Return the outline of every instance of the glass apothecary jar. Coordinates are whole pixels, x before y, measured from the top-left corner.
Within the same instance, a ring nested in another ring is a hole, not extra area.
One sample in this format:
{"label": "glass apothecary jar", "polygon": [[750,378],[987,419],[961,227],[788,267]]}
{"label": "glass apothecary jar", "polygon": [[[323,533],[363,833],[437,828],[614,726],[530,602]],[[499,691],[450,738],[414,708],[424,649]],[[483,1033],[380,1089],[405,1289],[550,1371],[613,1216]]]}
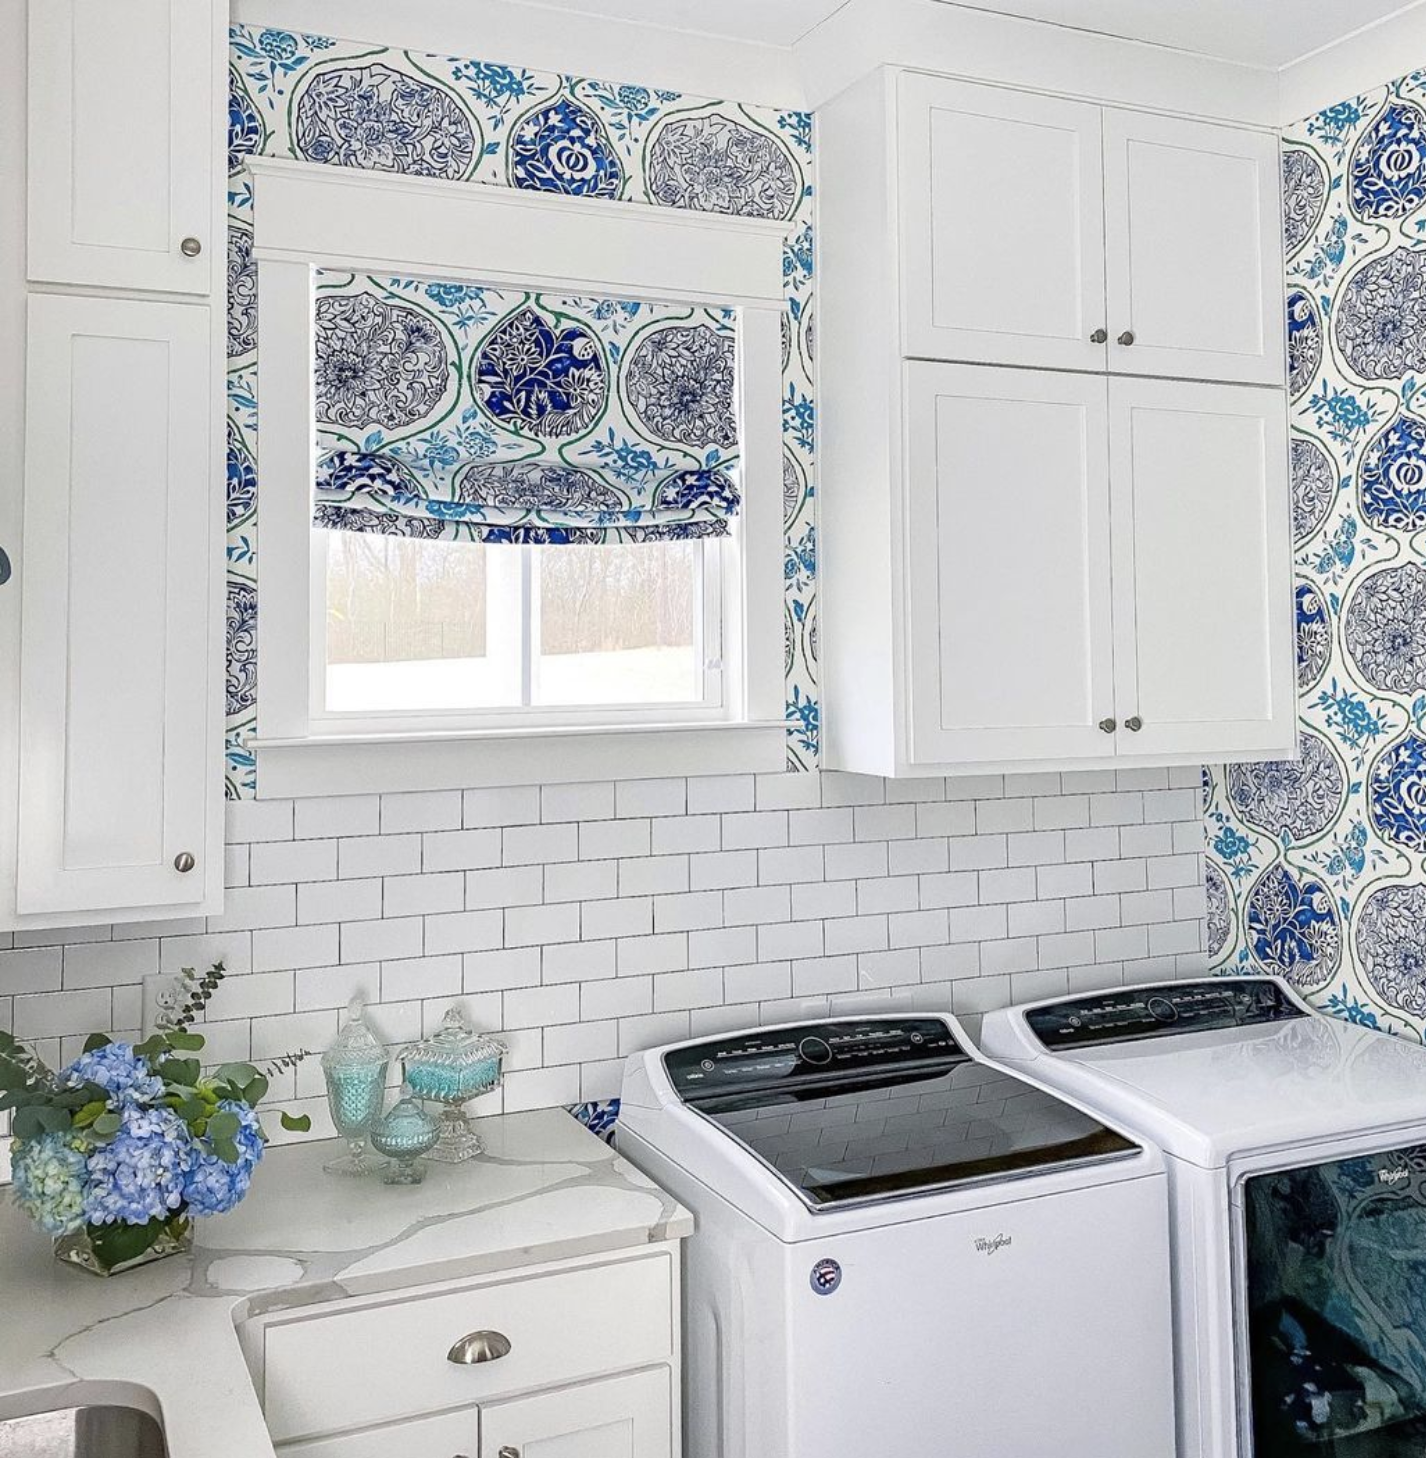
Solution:
{"label": "glass apothecary jar", "polygon": [[348,1141],[348,1152],[323,1166],[328,1172],[345,1175],[366,1175],[380,1166],[364,1148],[370,1129],[382,1113],[389,1055],[365,1022],[364,1005],[359,997],[350,1003],[347,1018],[337,1037],[321,1058],[332,1119],[337,1133]]}
{"label": "glass apothecary jar", "polygon": [[383,1175],[383,1183],[395,1185],[419,1184],[425,1179],[421,1156],[429,1154],[440,1136],[440,1125],[412,1095],[412,1089],[403,1085],[399,1101],[371,1128],[370,1137],[373,1147],[391,1161]]}
{"label": "glass apothecary jar", "polygon": [[448,1009],[438,1030],[429,1038],[403,1049],[401,1055],[405,1080],[415,1097],[441,1104],[441,1136],[428,1157],[439,1162],[458,1163],[479,1154],[483,1147],[464,1108],[468,1102],[499,1087],[502,1080],[502,1061],[507,1048],[499,1040],[473,1030],[459,1006]]}

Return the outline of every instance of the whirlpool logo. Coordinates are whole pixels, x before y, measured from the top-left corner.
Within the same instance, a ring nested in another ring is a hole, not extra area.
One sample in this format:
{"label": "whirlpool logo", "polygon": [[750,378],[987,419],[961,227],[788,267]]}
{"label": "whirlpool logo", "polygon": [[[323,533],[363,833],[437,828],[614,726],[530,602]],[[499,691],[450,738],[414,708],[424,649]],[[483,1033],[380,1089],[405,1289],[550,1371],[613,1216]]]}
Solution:
{"label": "whirlpool logo", "polygon": [[979,1237],[974,1239],[974,1247],[977,1252],[987,1256],[993,1256],[1003,1249],[1010,1247],[1013,1243],[1013,1237],[1003,1232],[990,1237]]}
{"label": "whirlpool logo", "polygon": [[1376,1177],[1379,1183],[1388,1186],[1394,1186],[1409,1178],[1409,1170],[1400,1167],[1379,1170]]}

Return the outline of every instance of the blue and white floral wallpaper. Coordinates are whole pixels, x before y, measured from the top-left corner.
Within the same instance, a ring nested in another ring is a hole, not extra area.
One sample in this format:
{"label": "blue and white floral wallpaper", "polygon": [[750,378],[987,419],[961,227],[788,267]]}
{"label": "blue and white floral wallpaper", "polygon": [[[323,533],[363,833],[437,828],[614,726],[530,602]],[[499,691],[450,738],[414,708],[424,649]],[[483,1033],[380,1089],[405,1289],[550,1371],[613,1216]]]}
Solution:
{"label": "blue and white floral wallpaper", "polygon": [[[818,752],[816,585],[812,121],[808,114],[690,98],[676,93],[239,24],[231,32],[229,156],[227,787],[231,798],[255,793],[255,763],[247,742],[258,727],[259,525],[256,274],[251,257],[252,198],[242,168],[251,153],[469,182],[785,220],[791,224],[784,262],[787,304],[783,330],[784,508],[786,531],[784,624],[789,768],[815,769]],[[454,472],[479,460],[501,477],[477,505],[487,514],[480,536],[502,531],[535,540],[543,531],[719,531],[736,505],[735,444],[718,440],[717,400],[685,401],[673,410],[658,383],[687,354],[717,396],[728,327],[717,311],[630,310],[616,301],[552,301],[445,285],[325,276],[322,294],[337,315],[341,298],[368,294],[388,310],[416,310],[449,349],[448,368],[474,368],[475,386],[462,392],[447,380],[429,399],[405,398],[400,425],[340,440],[342,420],[323,420],[327,446]],[[518,334],[545,341],[561,376],[558,399],[512,401],[500,380],[499,354]],[[394,472],[338,475],[339,459],[325,478],[324,507],[385,513],[405,500]],[[417,529],[462,535],[451,513],[420,509]],[[551,518],[526,510],[532,470],[544,505],[565,503],[573,514]],[[641,354],[639,337],[651,324],[670,325]],[[595,389],[590,351],[599,353],[605,376]],[[623,360],[617,391],[608,389],[608,366]],[[328,401],[330,416],[343,414],[339,388]],[[365,320],[371,342],[380,336],[379,321]],[[650,432],[666,449],[649,451]]]}
{"label": "blue and white floral wallpaper", "polygon": [[1426,73],[1340,103],[1288,130],[1284,155],[1298,675],[1302,724],[1302,760],[1228,767],[1208,775],[1208,939],[1214,965],[1280,973],[1322,1007],[1347,1018],[1418,1038],[1426,1031],[1426,480]]}

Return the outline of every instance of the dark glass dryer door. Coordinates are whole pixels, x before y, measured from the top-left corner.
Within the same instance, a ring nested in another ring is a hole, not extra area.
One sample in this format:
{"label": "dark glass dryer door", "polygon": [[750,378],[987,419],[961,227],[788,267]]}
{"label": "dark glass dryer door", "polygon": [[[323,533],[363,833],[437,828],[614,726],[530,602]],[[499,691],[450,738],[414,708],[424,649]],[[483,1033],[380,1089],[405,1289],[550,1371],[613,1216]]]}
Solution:
{"label": "dark glass dryer door", "polygon": [[1252,1177],[1245,1182],[1244,1199],[1252,1455],[1261,1458],[1426,1458],[1426,1145]]}
{"label": "dark glass dryer door", "polygon": [[963,1184],[1004,1179],[1085,1162],[1133,1155],[1139,1146],[1052,1095],[969,1058],[939,1019],[873,1020],[811,1024],[676,1050],[665,1058],[666,1069],[686,1103],[760,1158],[815,1211],[898,1198]]}

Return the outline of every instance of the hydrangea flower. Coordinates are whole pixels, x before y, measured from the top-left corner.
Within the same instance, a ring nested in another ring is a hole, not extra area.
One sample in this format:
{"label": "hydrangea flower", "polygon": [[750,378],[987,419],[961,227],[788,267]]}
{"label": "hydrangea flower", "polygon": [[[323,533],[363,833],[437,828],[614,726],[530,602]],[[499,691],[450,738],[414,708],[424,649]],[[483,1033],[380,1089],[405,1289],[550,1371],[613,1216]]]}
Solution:
{"label": "hydrangea flower", "polygon": [[85,1223],[86,1159],[67,1135],[53,1133],[16,1142],[13,1149],[12,1178],[16,1203],[43,1232],[56,1237],[74,1232]]}
{"label": "hydrangea flower", "polygon": [[227,1163],[215,1155],[199,1150],[187,1175],[183,1193],[191,1215],[203,1217],[228,1213],[246,1196],[254,1168],[263,1156],[264,1142],[258,1115],[248,1105],[232,1101],[222,1101],[217,1107],[238,1117],[239,1127],[234,1139],[239,1157],[235,1163]]}
{"label": "hydrangea flower", "polygon": [[62,1085],[71,1089],[87,1082],[103,1087],[116,1105],[125,1103],[154,1102],[163,1096],[163,1081],[153,1074],[147,1060],[136,1054],[130,1044],[116,1042],[83,1054],[61,1072]]}
{"label": "hydrangea flower", "polygon": [[121,1107],[122,1127],[111,1142],[97,1147],[88,1158],[89,1185],[85,1198],[85,1217],[91,1224],[147,1224],[150,1220],[165,1219],[183,1204],[184,1185],[196,1156],[189,1130],[173,1111],[165,1108],[148,1109],[128,1101]]}

